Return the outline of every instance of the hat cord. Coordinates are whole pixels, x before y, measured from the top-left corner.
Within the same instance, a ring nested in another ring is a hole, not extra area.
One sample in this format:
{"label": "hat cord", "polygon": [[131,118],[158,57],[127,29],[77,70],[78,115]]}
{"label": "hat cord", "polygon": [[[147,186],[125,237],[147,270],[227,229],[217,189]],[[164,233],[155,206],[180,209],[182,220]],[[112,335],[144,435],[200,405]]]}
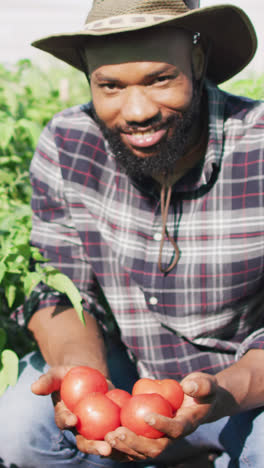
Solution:
{"label": "hat cord", "polygon": [[[168,185],[166,182],[162,184],[160,195],[160,201],[162,224],[162,235],[160,243],[158,262],[158,267],[161,272],[166,274],[170,272],[177,264],[180,258],[180,251],[176,241],[168,232],[166,225],[167,223],[169,208],[171,200],[172,194],[172,184]],[[206,118],[203,122],[203,126],[201,131],[201,135],[198,142],[189,151],[184,157],[187,159],[194,153],[198,154],[202,154],[204,152],[205,144],[207,137],[207,131]],[[162,254],[166,236],[173,247],[175,255],[171,263],[165,269],[162,265]]]}
{"label": "hat cord", "polygon": [[[176,242],[173,238],[168,232],[166,227],[169,207],[171,199],[172,191],[172,187],[170,184],[166,194],[166,184],[163,184],[161,188],[160,199],[161,212],[162,222],[162,236],[159,249],[158,265],[159,269],[162,273],[169,273],[176,265],[178,261],[180,256],[180,252],[178,246]],[[167,268],[162,268],[162,255],[166,234],[168,239],[172,245],[174,249],[175,255],[173,260],[169,266],[168,264]]]}

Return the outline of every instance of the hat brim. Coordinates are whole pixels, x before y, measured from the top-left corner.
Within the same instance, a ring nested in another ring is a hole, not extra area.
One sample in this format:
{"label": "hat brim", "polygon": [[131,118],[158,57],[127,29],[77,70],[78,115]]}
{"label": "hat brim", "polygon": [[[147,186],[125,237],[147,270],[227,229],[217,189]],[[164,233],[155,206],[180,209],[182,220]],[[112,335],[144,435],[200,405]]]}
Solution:
{"label": "hat brim", "polygon": [[249,18],[243,10],[233,5],[219,5],[192,10],[176,17],[167,18],[153,17],[147,24],[143,23],[127,25],[123,27],[93,29],[91,28],[69,33],[52,35],[33,42],[32,45],[37,48],[49,53],[57,58],[82,71],[83,71],[83,64],[78,50],[85,45],[89,47],[89,38],[93,36],[105,36],[127,32],[162,25],[189,30],[194,33],[197,32],[210,43],[210,55],[208,65],[207,75],[215,84],[219,84],[231,78],[245,68],[252,59],[257,49],[257,37],[253,26]]}

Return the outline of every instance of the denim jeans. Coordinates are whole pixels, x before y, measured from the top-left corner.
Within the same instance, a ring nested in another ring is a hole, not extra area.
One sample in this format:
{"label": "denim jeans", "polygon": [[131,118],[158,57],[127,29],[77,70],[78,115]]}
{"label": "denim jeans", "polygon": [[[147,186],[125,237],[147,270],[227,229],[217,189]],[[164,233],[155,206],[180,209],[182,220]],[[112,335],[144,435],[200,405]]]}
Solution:
{"label": "denim jeans", "polygon": [[[191,455],[195,456],[206,449],[217,451],[221,454],[215,461],[215,468],[263,468],[264,464],[262,451],[263,447],[264,419],[262,409],[254,410],[229,418],[223,418],[217,422],[200,426],[194,433],[182,440],[176,441],[159,459],[160,465],[151,460],[143,465],[139,463],[121,464],[107,459],[92,455],[86,455],[78,451],[75,444],[75,436],[69,431],[60,431],[55,424],[53,406],[50,396],[35,396],[30,389],[30,384],[48,369],[40,354],[36,352],[28,355],[20,363],[20,375],[17,385],[8,389],[0,399],[0,467],[13,468],[50,468],[54,467],[107,468],[120,468],[129,467],[138,468],[144,466],[153,467],[158,466],[175,465]],[[124,352],[118,348],[109,355],[109,364],[112,371],[112,379],[116,386],[130,390],[137,376],[136,371]]]}

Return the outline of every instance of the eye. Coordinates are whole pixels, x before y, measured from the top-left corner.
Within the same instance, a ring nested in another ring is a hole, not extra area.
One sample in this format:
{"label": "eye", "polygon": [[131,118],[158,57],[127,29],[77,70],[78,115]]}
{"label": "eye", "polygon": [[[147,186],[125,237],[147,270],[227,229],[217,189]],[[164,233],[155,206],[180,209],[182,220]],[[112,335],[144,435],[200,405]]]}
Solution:
{"label": "eye", "polygon": [[100,87],[110,89],[115,89],[116,87],[116,85],[112,83],[104,83],[106,84],[101,84]]}
{"label": "eye", "polygon": [[171,83],[177,77],[174,75],[163,75],[156,77],[153,83],[155,85],[163,85]]}
{"label": "eye", "polygon": [[160,76],[155,79],[155,83],[165,83],[170,81],[174,79],[175,77],[176,76],[168,75],[163,75],[165,76]]}
{"label": "eye", "polygon": [[121,88],[118,84],[114,83],[102,83],[98,85],[101,90],[102,88],[105,92],[110,93],[119,91]]}

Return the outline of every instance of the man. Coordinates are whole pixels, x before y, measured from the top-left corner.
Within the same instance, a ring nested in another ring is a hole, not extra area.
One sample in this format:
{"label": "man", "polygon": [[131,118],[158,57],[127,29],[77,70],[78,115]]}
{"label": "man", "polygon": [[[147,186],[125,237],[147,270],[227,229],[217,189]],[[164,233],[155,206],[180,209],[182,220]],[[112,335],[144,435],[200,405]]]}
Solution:
{"label": "man", "polygon": [[[17,388],[8,390],[1,400],[1,456],[5,465],[14,463],[21,467],[84,466],[121,466],[129,461],[134,466],[208,466],[208,454],[215,453],[214,467],[262,467],[264,383],[263,259],[263,104],[223,93],[216,86],[242,70],[254,55],[256,44],[254,29],[244,12],[232,5],[199,9],[197,1],[172,0],[168,2],[137,0],[130,6],[123,0],[95,0],[82,32],[49,37],[36,42],[36,46],[85,71],[90,82],[93,103],[67,110],[56,116],[43,132],[31,167],[33,220],[32,241],[54,265],[70,277],[82,293],[86,324],[85,328],[64,295],[43,288],[38,308],[28,323],[45,361],[36,353],[25,358]],[[68,411],[59,397],[61,379],[70,367],[82,364],[97,368],[107,377],[110,387],[130,388],[137,377],[173,378],[181,382],[185,395],[184,403],[172,420],[152,413],[146,416],[146,422],[165,433],[165,437],[156,440],[139,437],[122,427],[107,435],[104,441],[89,441],[73,433],[77,418]],[[109,314],[116,321],[118,333],[108,335]],[[55,408],[55,425],[52,406],[51,393]]]}

